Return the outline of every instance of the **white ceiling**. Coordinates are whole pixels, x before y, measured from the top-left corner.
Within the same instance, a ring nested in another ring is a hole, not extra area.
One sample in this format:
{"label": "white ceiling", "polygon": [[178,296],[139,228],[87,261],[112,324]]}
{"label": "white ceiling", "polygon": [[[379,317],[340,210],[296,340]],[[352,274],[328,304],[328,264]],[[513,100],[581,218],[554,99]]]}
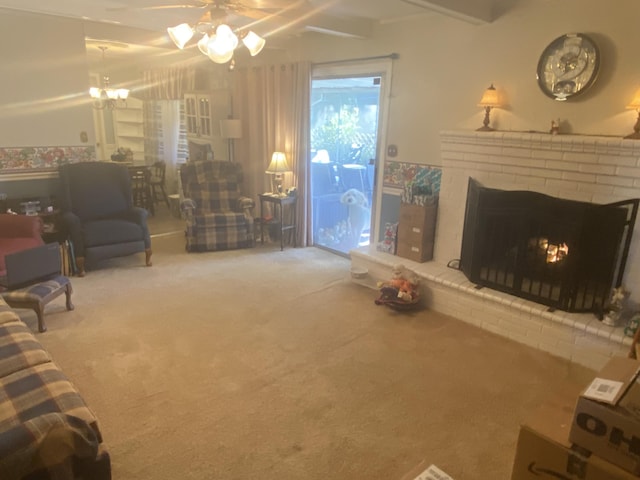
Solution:
{"label": "white ceiling", "polygon": [[[185,22],[195,25],[217,2],[225,5],[225,21],[239,27],[250,25],[252,30],[273,40],[279,36],[294,35],[310,31],[333,35],[367,37],[374,23],[398,22],[420,15],[444,14],[477,24],[489,22],[507,5],[519,0],[46,0],[0,0],[0,8],[82,19],[102,25],[115,25],[153,32],[155,39],[162,38],[163,45],[152,42],[128,42],[124,40],[123,44],[109,46],[111,55],[125,54],[142,49],[173,46],[166,33],[166,28]],[[98,48],[88,48],[89,57],[98,57],[102,54]],[[88,47],[97,46],[96,42],[88,41]],[[97,39],[101,41],[108,37],[101,36]]]}
{"label": "white ceiling", "polygon": [[[167,27],[183,22],[194,23],[210,8],[206,4],[212,5],[217,1],[224,3],[231,3],[250,8],[264,9],[264,16],[275,15],[271,19],[298,29],[303,27],[316,25],[322,28],[323,22],[330,25],[332,20],[338,25],[353,24],[357,36],[358,24],[361,20],[388,22],[401,20],[411,16],[424,14],[432,11],[460,13],[475,15],[479,11],[478,5],[489,8],[497,0],[46,0],[0,0],[0,7],[109,23],[155,31],[165,31]],[[239,10],[233,17],[237,21],[255,21],[255,14],[253,19],[244,16]],[[235,10],[231,7],[230,14]]]}

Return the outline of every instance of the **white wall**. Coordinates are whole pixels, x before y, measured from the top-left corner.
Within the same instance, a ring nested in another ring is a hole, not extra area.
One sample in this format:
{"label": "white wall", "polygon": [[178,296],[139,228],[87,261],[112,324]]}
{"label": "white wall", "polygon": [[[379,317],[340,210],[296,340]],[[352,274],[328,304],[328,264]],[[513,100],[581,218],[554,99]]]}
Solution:
{"label": "white wall", "polygon": [[[394,160],[441,165],[439,131],[454,129],[474,129],[482,124],[483,113],[477,104],[485,88],[493,82],[508,101],[508,107],[492,111],[492,124],[500,130],[548,130],[551,119],[562,118],[566,133],[624,136],[632,130],[636,112],[624,109],[640,83],[640,63],[636,60],[637,21],[640,16],[640,3],[634,0],[618,0],[613,4],[595,0],[565,0],[561,1],[521,0],[491,24],[476,26],[438,14],[429,14],[407,21],[377,25],[372,39],[349,39],[317,34],[306,34],[289,40],[284,50],[267,49],[256,58],[238,55],[238,65],[307,59],[317,62],[393,53],[401,54],[394,64],[387,142],[397,144],[399,154]],[[85,95],[89,83],[84,48],[84,34],[97,38],[123,39],[124,31],[102,24],[91,24],[62,18],[0,10],[0,44],[2,84],[0,91],[0,146],[79,144],[79,131],[89,131],[90,145],[93,141],[92,112]],[[571,102],[560,103],[547,98],[536,85],[535,70],[539,55],[554,38],[567,32],[583,32],[595,38],[602,52],[602,63],[598,82],[583,97]],[[146,66],[173,65],[194,57],[178,50],[158,56],[151,56],[116,66],[111,74],[113,82],[130,81]],[[145,42],[161,45],[163,35],[145,36]],[[199,62],[215,73],[225,67]]]}
{"label": "white wall", "polygon": [[[321,61],[397,53],[401,56],[394,63],[393,81],[387,142],[398,146],[398,156],[394,160],[441,165],[439,131],[453,129],[474,129],[482,125],[483,111],[477,105],[484,90],[493,82],[508,101],[508,108],[492,111],[492,125],[501,130],[527,130],[548,131],[552,119],[561,118],[565,133],[623,136],[631,132],[636,116],[634,111],[625,110],[640,82],[640,63],[637,59],[637,22],[640,17],[640,3],[634,0],[618,0],[609,3],[598,0],[565,0],[561,1],[521,0],[508,12],[488,25],[476,26],[435,13],[407,21],[376,26],[374,38],[365,40],[330,37],[323,35],[305,36],[292,43],[291,57]],[[586,33],[595,39],[601,49],[602,63],[598,80],[589,92],[571,102],[557,102],[545,96],[536,83],[536,68],[539,56],[547,45],[558,36],[573,32]]]}
{"label": "white wall", "polygon": [[[0,147],[92,145],[94,132],[91,106],[87,94],[89,85],[84,44],[84,33],[82,23],[58,17],[28,14],[0,9],[0,76],[2,88],[0,88]],[[81,142],[80,135],[84,130],[89,136],[87,143]]]}

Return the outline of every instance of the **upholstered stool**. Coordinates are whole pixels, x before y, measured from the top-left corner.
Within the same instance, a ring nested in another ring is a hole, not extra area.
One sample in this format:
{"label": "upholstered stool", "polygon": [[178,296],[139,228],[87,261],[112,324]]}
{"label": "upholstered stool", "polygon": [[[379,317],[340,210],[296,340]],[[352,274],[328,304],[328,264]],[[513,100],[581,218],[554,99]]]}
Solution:
{"label": "upholstered stool", "polygon": [[49,302],[64,293],[66,296],[66,306],[67,310],[73,310],[74,307],[71,301],[72,287],[69,279],[66,276],[60,275],[49,280],[40,282],[24,288],[2,292],[2,296],[8,305],[14,308],[19,308],[32,309],[36,312],[38,320],[38,327],[40,332],[45,332],[46,328],[44,321],[44,308]]}

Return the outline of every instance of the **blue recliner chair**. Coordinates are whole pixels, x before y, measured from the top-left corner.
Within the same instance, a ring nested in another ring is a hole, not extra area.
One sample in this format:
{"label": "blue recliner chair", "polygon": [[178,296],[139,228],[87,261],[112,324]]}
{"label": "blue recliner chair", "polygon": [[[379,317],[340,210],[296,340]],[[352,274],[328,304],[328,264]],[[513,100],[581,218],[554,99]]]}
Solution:
{"label": "blue recliner chair", "polygon": [[61,189],[59,202],[62,222],[67,231],[72,243],[78,273],[81,277],[85,272],[85,266],[90,267],[105,259],[142,252],[146,253],[146,265],[151,266],[151,248],[150,235],[147,223],[147,210],[133,205],[130,174],[125,166],[116,163],[100,162],[86,162],[64,165],[59,168],[60,185]]}

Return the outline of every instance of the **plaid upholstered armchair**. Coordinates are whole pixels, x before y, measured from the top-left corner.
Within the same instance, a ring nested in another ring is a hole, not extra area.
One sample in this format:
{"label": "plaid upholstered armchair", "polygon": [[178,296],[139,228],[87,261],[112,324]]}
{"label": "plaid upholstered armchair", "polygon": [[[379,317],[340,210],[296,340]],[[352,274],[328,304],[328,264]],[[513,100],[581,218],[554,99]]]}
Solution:
{"label": "plaid upholstered armchair", "polygon": [[180,172],[184,197],[181,206],[187,220],[186,235],[186,250],[190,252],[234,249],[252,247],[254,243],[253,220],[252,212],[255,205],[253,200],[242,195],[243,172],[240,164],[224,161],[207,160],[189,162],[181,167]]}

